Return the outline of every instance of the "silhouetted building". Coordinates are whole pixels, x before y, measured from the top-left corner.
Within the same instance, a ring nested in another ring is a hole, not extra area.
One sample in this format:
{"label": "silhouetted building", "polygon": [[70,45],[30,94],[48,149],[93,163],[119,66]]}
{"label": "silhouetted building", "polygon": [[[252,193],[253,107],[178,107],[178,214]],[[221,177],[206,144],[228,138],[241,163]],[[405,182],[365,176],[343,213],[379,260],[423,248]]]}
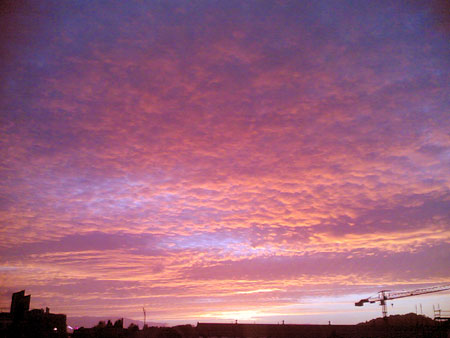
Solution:
{"label": "silhouetted building", "polygon": [[10,313],[0,313],[0,338],[66,338],[67,334],[66,315],[62,314],[52,314],[47,307],[44,313],[44,309],[35,309],[29,311],[31,295],[25,296],[25,290],[13,294],[11,304]]}
{"label": "silhouetted building", "polygon": [[13,293],[11,302],[10,313],[11,315],[13,320],[23,320],[25,317],[26,312],[29,310],[31,295],[25,296],[25,290],[24,290],[14,293]]}
{"label": "silhouetted building", "polygon": [[4,313],[0,313],[0,337],[3,337],[1,333],[6,331],[12,324],[12,321],[10,313],[2,312]]}

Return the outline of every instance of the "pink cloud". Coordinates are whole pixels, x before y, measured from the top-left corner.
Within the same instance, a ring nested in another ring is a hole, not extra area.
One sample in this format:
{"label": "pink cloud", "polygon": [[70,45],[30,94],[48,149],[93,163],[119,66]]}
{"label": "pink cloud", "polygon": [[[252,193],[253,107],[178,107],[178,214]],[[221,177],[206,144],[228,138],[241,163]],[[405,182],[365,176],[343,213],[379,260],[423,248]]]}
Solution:
{"label": "pink cloud", "polygon": [[157,4],[88,5],[81,3],[62,6],[44,5],[11,9],[1,40],[8,48],[1,91],[1,116],[0,254],[1,304],[6,304],[14,287],[29,288],[39,305],[51,301],[66,314],[113,314],[138,317],[136,304],[152,303],[155,317],[173,320],[235,310],[268,306],[291,306],[308,295],[318,297],[331,293],[351,297],[354,292],[367,292],[381,285],[426,285],[448,281],[449,195],[448,79],[448,61],[445,57],[446,32],[432,28],[433,12],[416,4],[384,6],[328,1],[312,5],[285,3]]}

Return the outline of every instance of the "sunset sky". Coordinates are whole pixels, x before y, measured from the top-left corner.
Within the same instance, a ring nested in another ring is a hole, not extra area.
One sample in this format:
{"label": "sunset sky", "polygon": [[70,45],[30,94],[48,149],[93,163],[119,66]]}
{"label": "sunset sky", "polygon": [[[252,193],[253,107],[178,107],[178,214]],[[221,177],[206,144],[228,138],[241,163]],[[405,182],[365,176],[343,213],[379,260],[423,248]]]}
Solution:
{"label": "sunset sky", "polygon": [[[355,307],[353,303],[382,289],[402,290],[450,283],[450,33],[449,8],[445,1],[255,1],[5,1],[0,8],[0,310],[9,311],[11,293],[25,288],[33,308],[50,307],[51,311],[69,315],[125,317],[143,320],[142,307],[147,309],[147,320],[172,324],[235,320],[268,323],[354,323],[382,316],[377,304]],[[432,317],[432,304],[450,310],[450,292],[395,301],[390,314],[415,312],[415,305],[423,304],[423,312]]]}

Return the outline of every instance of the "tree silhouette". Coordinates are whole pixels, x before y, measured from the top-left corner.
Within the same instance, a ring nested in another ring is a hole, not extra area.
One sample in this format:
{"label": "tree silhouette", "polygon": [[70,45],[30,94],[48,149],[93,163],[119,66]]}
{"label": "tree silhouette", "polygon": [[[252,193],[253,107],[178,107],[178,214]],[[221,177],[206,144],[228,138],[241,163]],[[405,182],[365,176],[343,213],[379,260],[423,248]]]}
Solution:
{"label": "tree silhouette", "polygon": [[138,331],[139,329],[138,325],[137,325],[133,323],[132,323],[128,326],[128,330],[134,331]]}
{"label": "tree silhouette", "polygon": [[96,324],[95,328],[105,328],[106,326],[105,322],[103,321],[99,321],[97,325]]}
{"label": "tree silhouette", "polygon": [[114,322],[114,327],[117,328],[123,328],[123,318],[121,319],[119,319]]}

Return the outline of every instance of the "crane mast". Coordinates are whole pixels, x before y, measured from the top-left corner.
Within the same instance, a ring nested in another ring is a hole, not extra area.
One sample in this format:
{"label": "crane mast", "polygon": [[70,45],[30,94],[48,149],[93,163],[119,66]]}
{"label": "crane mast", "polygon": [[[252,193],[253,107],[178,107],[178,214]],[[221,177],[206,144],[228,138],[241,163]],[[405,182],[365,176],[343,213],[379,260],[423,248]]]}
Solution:
{"label": "crane mast", "polygon": [[389,290],[382,290],[378,292],[378,295],[363,299],[355,303],[355,306],[362,306],[366,303],[374,303],[379,302],[382,308],[382,312],[383,318],[387,318],[387,308],[386,301],[389,300],[413,296],[425,294],[437,292],[448,290],[450,290],[450,284],[445,285],[436,286],[407,291],[392,292]]}

